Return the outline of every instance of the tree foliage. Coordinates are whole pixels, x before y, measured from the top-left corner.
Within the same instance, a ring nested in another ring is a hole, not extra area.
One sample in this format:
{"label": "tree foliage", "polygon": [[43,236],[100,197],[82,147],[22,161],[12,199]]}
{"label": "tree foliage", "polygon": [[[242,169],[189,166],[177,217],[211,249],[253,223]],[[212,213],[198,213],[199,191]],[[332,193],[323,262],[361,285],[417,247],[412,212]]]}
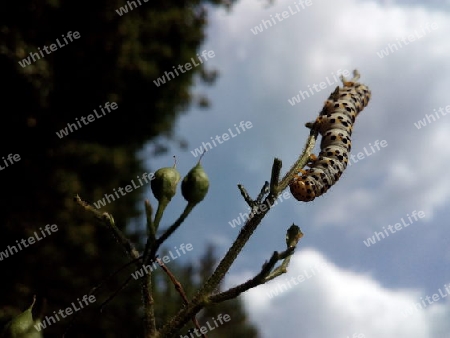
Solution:
{"label": "tree foliage", "polygon": [[[232,4],[224,0],[148,1],[140,0],[141,5],[121,16],[115,11],[130,2],[120,0],[104,1],[23,0],[0,3],[0,67],[3,110],[0,159],[11,153],[20,155],[20,160],[0,171],[1,188],[0,247],[3,251],[38,232],[47,224],[57,224],[58,230],[40,243],[23,249],[0,262],[3,290],[0,294],[0,326],[28,308],[34,295],[38,297],[32,313],[43,316],[65,308],[76,298],[89,293],[90,289],[126,261],[119,247],[107,230],[93,223],[90,217],[80,212],[73,202],[73,196],[78,193],[88,200],[94,202],[148,171],[136,154],[148,142],[155,142],[157,136],[173,137],[173,127],[179,115],[196,100],[190,89],[197,78],[211,85],[217,73],[201,65],[159,87],[153,82],[167,70],[194,57],[205,37],[208,14],[211,5],[228,7]],[[80,316],[71,330],[72,336],[135,337],[142,333],[139,306],[141,302],[138,286],[136,282],[125,289],[108,307],[104,313],[99,314],[96,307],[88,308]],[[128,222],[141,213],[143,188],[135,190],[103,208],[113,214],[117,225],[124,231]],[[56,133],[82,117],[90,114],[107,102],[117,102],[118,108],[107,115],[60,138]],[[80,37],[25,67],[18,62],[54,43],[69,32],[79,32]],[[45,329],[45,337],[59,337],[68,323],[67,319]],[[101,299],[119,286],[121,279],[113,278],[100,294]],[[133,240],[139,244],[139,234],[131,234]],[[206,105],[202,97],[197,104]]]}

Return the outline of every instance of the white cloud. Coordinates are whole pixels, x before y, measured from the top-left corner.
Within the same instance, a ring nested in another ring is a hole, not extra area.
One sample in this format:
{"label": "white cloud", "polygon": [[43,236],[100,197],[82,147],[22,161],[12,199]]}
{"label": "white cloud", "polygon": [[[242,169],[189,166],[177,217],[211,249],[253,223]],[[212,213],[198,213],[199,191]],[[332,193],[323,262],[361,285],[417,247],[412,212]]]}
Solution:
{"label": "white cloud", "polygon": [[[235,164],[253,181],[263,182],[267,180],[273,157],[282,158],[285,171],[302,149],[308,131],[303,124],[315,118],[323,103],[333,88],[325,89],[293,107],[287,101],[299,92],[341,69],[359,68],[362,76],[360,80],[372,89],[372,100],[357,120],[353,136],[354,154],[372,141],[386,139],[388,147],[348,168],[337,185],[326,194],[309,205],[313,210],[317,207],[328,212],[313,212],[317,224],[359,223],[369,215],[392,217],[415,208],[425,210],[430,217],[450,198],[450,177],[443,172],[450,164],[450,154],[442,150],[450,141],[446,119],[450,121],[449,115],[417,131],[413,124],[438,107],[450,104],[447,94],[450,90],[450,83],[448,79],[450,48],[450,13],[426,7],[425,3],[420,6],[383,5],[376,2],[351,0],[337,1],[313,0],[313,5],[256,35],[249,30],[265,19],[288,8],[293,2],[289,0],[275,2],[273,6],[264,7],[261,1],[245,0],[237,3],[229,16],[219,9],[212,18],[214,37],[208,41],[208,47],[216,51],[217,57],[212,60],[222,72],[216,87],[214,108],[201,140],[208,140],[213,133],[206,130],[220,131],[241,120],[250,120],[254,126],[252,130],[221,148],[221,156],[228,165]],[[439,28],[380,60],[376,53],[395,40],[409,35],[426,23],[436,23]],[[234,148],[225,154],[225,146]],[[364,222],[369,227],[374,227],[374,223]],[[202,113],[201,124],[206,119]],[[193,133],[200,136],[202,130]]]}
{"label": "white cloud", "polygon": [[[249,30],[272,14],[286,9],[294,0],[277,0],[274,5],[264,9],[263,1],[243,0],[238,2],[229,16],[218,10],[211,20],[212,28],[205,49],[215,50],[216,56],[210,63],[220,70],[218,82],[211,88],[212,110],[206,113],[195,112],[182,117],[179,132],[194,147],[242,120],[251,120],[254,128],[213,150],[202,160],[212,183],[204,208],[196,210],[188,220],[196,225],[194,236],[189,226],[180,230],[200,244],[213,240],[224,252],[239,230],[229,227],[228,221],[246,209],[236,188],[236,183],[242,183],[254,198],[269,175],[274,156],[283,159],[283,174],[302,150],[308,131],[303,125],[316,117],[332,88],[325,89],[293,107],[287,101],[301,90],[342,69],[359,68],[362,82],[372,89],[372,101],[357,119],[352,138],[353,154],[377,140],[386,140],[389,146],[348,167],[338,183],[323,196],[308,204],[287,201],[274,210],[279,216],[276,220],[266,217],[257,235],[262,242],[251,242],[232,268],[252,267],[262,251],[261,246],[272,245],[284,230],[273,225],[298,223],[304,231],[309,245],[335,253],[337,262],[374,271],[380,283],[370,276],[345,271],[328,262],[316,252],[301,250],[293,259],[288,275],[249,292],[245,297],[248,306],[259,326],[264,338],[295,337],[301,332],[303,338],[326,337],[352,337],[352,333],[363,333],[366,338],[391,337],[442,338],[450,331],[445,323],[449,313],[446,299],[405,319],[401,317],[401,311],[424,296],[423,292],[390,289],[381,285],[420,285],[427,289],[444,283],[449,274],[440,268],[430,277],[430,261],[436,266],[450,259],[448,249],[434,243],[444,243],[446,219],[440,210],[450,200],[450,153],[446,149],[450,143],[449,114],[419,130],[413,124],[438,108],[449,104],[450,13],[421,6],[378,5],[374,2],[350,0],[337,1],[313,0],[313,6],[255,36]],[[383,227],[397,222],[414,210],[423,210],[426,215],[422,222],[433,222],[422,233],[411,228],[369,249],[361,242]],[[265,295],[270,287],[290,276],[296,276],[320,262],[328,266],[327,272],[310,279],[272,299]],[[439,28],[382,59],[376,53],[427,23],[436,22]],[[236,284],[254,275],[248,273],[230,280]],[[329,234],[343,233],[335,245]],[[353,232],[330,229],[337,226],[345,226]],[[210,215],[199,218],[206,208]],[[194,159],[188,152],[184,162]],[[385,259],[369,259],[381,256]]]}
{"label": "white cloud", "polygon": [[[406,317],[403,313],[411,306],[421,301],[420,297],[425,295],[413,290],[391,290],[382,286],[370,276],[345,270],[335,266],[318,252],[311,249],[304,249],[294,255],[286,274],[266,284],[253,289],[244,294],[245,303],[252,319],[257,323],[263,338],[288,337],[320,338],[327,337],[350,337],[355,333],[362,334],[368,338],[384,338],[388,337],[405,338],[443,338],[438,333],[448,328],[444,319],[450,313],[447,299],[442,299],[436,303],[417,311]],[[268,292],[276,290],[277,285],[285,284],[293,278],[306,274],[312,275],[296,286],[291,282],[291,287],[273,298],[268,297]],[[247,273],[241,281],[249,277]],[[238,281],[236,276],[233,280]]]}
{"label": "white cloud", "polygon": [[[258,131],[249,142],[255,151],[242,155],[242,164],[252,171],[266,175],[267,170],[263,171],[272,156],[280,156],[287,166],[301,149],[307,133],[304,123],[314,118],[331,89],[326,89],[292,108],[286,100],[339,69],[351,69],[357,66],[362,75],[361,81],[372,89],[372,100],[357,122],[354,134],[354,151],[377,139],[385,139],[390,144],[388,148],[354,166],[350,174],[346,173],[339,184],[331,189],[332,197],[322,197],[311,204],[328,211],[315,213],[317,224],[348,223],[370,214],[382,212],[391,217],[414,208],[422,208],[431,218],[435,211],[450,199],[450,176],[442,174],[442,169],[450,166],[450,157],[442,149],[442,144],[450,144],[450,134],[446,132],[447,126],[438,121],[419,131],[412,124],[437,107],[449,104],[446,93],[450,90],[447,74],[450,45],[447,38],[450,31],[449,14],[421,7],[384,7],[373,2],[345,1],[314,1],[312,7],[254,37],[248,30],[270,14],[285,10],[291,1],[277,1],[275,6],[263,10],[258,2],[242,1],[226,25],[234,28],[226,48],[245,48],[252,57],[244,68],[230,69],[228,76],[238,78],[249,92],[247,100],[251,102],[252,111],[244,113],[252,116]],[[436,23],[439,28],[380,60],[376,52],[420,29],[425,23]],[[260,148],[262,133],[264,133],[264,147]],[[441,146],[437,146],[435,138],[439,138]],[[374,223],[364,222],[373,228]]]}

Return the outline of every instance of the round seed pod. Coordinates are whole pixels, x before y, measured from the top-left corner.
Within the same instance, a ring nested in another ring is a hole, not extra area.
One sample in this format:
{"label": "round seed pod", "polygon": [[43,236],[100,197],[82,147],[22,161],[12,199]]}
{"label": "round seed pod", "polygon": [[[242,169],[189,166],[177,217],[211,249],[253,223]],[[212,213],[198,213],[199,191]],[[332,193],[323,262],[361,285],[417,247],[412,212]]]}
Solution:
{"label": "round seed pod", "polygon": [[160,203],[163,199],[168,202],[176,193],[176,187],[180,179],[180,175],[176,168],[170,167],[164,167],[166,168],[161,168],[156,171],[154,179],[151,182],[151,188],[154,196]]}
{"label": "round seed pod", "polygon": [[209,188],[209,179],[202,166],[199,160],[196,166],[193,167],[183,179],[181,188],[182,194],[186,201],[193,204],[197,204],[203,200],[207,193]]}
{"label": "round seed pod", "polygon": [[28,309],[18,315],[10,321],[4,329],[2,337],[11,338],[42,338],[42,334],[33,326],[40,322],[33,319],[32,311],[35,301],[35,297],[32,303]]}

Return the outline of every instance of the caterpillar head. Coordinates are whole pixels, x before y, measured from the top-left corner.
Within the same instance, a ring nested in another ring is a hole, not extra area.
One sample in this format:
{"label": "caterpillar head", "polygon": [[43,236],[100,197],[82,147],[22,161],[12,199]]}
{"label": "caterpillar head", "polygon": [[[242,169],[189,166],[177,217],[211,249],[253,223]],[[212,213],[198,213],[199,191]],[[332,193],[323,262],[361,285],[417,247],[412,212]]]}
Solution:
{"label": "caterpillar head", "polygon": [[316,196],[315,195],[313,187],[314,183],[313,183],[309,180],[304,180],[300,177],[301,178],[294,178],[294,180],[290,185],[290,190],[292,194],[298,201],[302,201],[307,202],[314,200]]}

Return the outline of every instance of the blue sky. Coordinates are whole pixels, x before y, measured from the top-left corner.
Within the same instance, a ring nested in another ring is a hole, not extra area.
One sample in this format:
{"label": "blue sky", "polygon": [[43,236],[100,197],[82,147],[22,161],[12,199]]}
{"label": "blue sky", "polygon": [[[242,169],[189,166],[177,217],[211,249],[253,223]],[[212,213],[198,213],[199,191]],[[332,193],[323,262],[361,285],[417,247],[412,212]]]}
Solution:
{"label": "blue sky", "polygon": [[[348,167],[338,183],[323,196],[309,203],[298,202],[291,196],[270,211],[226,277],[225,286],[232,286],[252,278],[274,250],[283,250],[285,231],[293,223],[300,226],[305,235],[298,245],[287,274],[245,294],[243,299],[254,323],[258,325],[263,338],[288,337],[433,338],[450,337],[450,304],[446,287],[450,282],[450,236],[448,230],[450,187],[450,152],[446,150],[450,142],[450,112],[445,116],[434,111],[450,105],[450,19],[450,2],[340,1],[311,0],[312,4],[255,35],[251,29],[279,13],[295,8],[294,1],[278,1],[268,7],[262,1],[244,0],[237,3],[230,13],[220,9],[212,12],[204,50],[213,50],[216,56],[205,63],[207,67],[219,69],[220,75],[214,87],[195,87],[195,93],[206,93],[213,103],[210,110],[192,109],[178,120],[175,134],[189,143],[187,152],[172,145],[171,152],[148,163],[149,171],[172,165],[172,155],[176,155],[179,170],[183,177],[198,160],[190,152],[243,121],[250,121],[253,127],[209,150],[202,161],[211,183],[207,198],[193,212],[182,227],[167,243],[168,248],[191,242],[194,250],[179,260],[195,262],[207,243],[213,243],[220,258],[232,243],[239,231],[239,227],[232,228],[229,223],[248,209],[236,186],[241,182],[254,198],[269,177],[274,156],[283,160],[283,174],[300,154],[308,134],[304,124],[314,119],[337,82],[292,106],[288,100],[340,71],[358,69],[363,83],[371,89],[372,97],[368,107],[358,116],[352,138],[352,154],[363,152],[377,141],[385,140],[386,146]],[[407,218],[414,211],[422,211],[425,216],[367,248],[363,241],[378,232]],[[268,294],[293,277],[316,270],[321,267],[315,275],[271,298]],[[173,200],[162,222],[162,228],[175,220],[185,203],[180,193]],[[411,306],[441,292],[440,298],[405,316],[404,312]],[[388,45],[409,38],[399,49],[387,52]],[[434,121],[424,123],[426,115],[437,114],[441,117]],[[420,130],[416,125],[422,119]]]}

